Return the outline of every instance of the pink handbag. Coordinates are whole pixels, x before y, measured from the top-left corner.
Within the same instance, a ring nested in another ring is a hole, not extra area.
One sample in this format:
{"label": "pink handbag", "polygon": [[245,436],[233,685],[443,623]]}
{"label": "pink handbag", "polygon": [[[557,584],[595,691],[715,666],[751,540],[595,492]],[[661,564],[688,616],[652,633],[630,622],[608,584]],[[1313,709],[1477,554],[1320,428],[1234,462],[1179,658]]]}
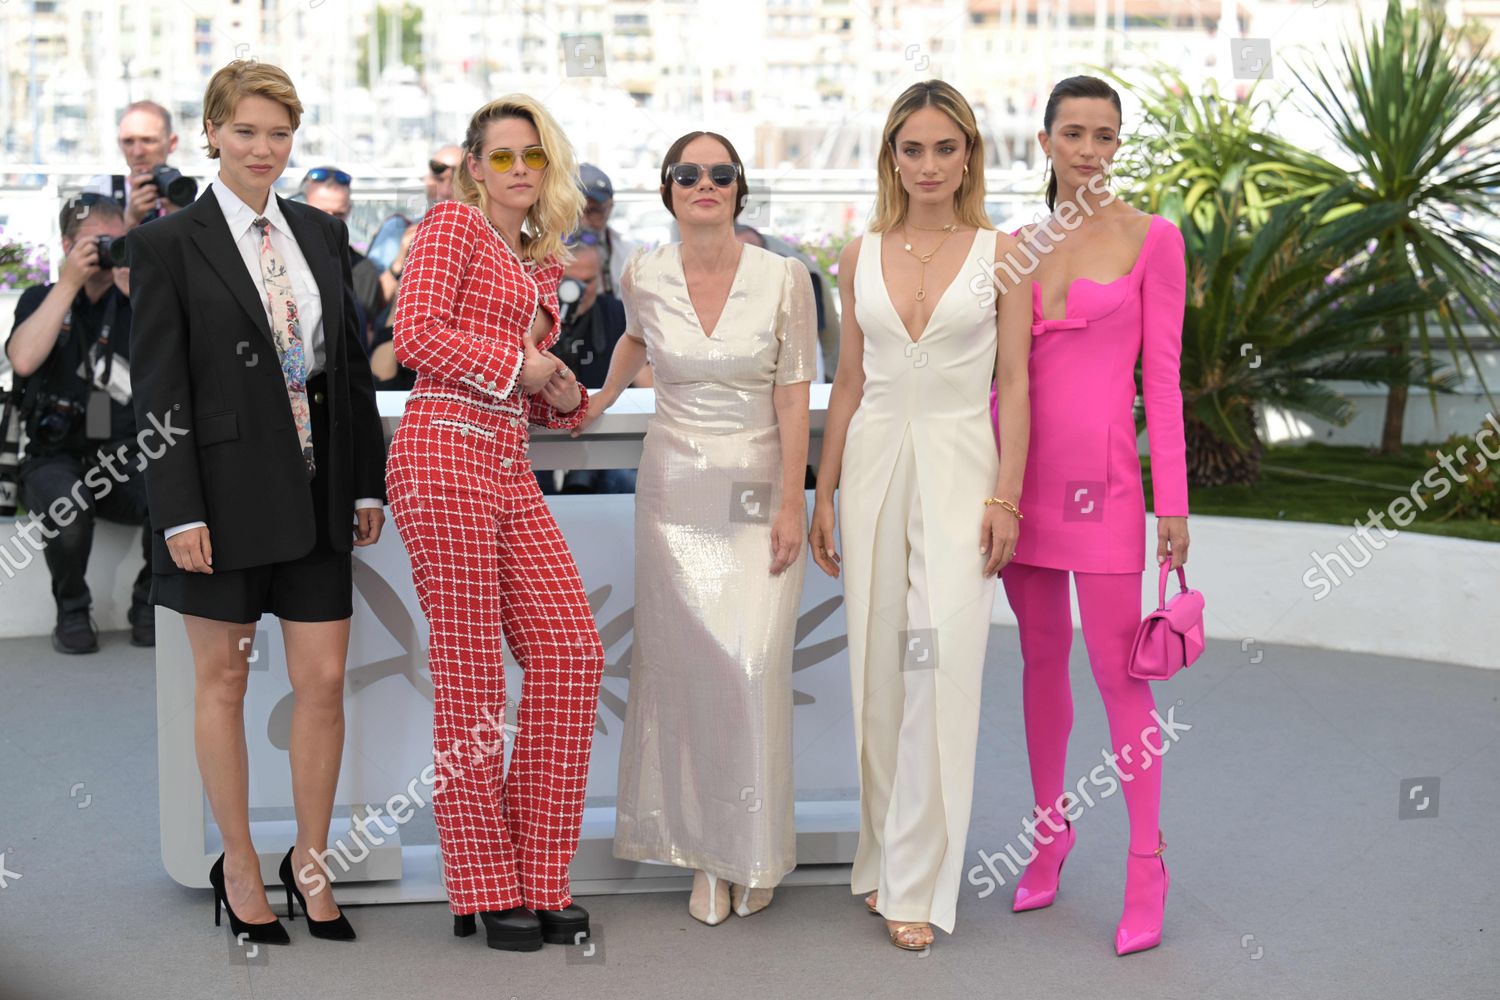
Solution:
{"label": "pink handbag", "polygon": [[1184,570],[1179,567],[1177,571],[1181,590],[1168,601],[1165,594],[1171,565],[1169,561],[1161,564],[1158,607],[1142,621],[1136,633],[1127,670],[1131,677],[1151,681],[1165,680],[1197,659],[1206,647],[1203,621],[1204,599],[1201,592],[1187,588]]}

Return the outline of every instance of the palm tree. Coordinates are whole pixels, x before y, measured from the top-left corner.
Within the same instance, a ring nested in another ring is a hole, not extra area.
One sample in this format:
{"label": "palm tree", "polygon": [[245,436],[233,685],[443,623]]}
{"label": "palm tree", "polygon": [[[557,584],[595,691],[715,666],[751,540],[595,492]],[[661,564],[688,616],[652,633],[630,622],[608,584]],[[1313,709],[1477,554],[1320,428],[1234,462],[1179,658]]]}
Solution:
{"label": "palm tree", "polygon": [[1265,125],[1275,114],[1275,104],[1252,89],[1243,102],[1224,99],[1212,79],[1197,93],[1172,66],[1160,62],[1136,80],[1129,80],[1108,69],[1098,70],[1142,101],[1143,120],[1121,149],[1117,174],[1136,179],[1126,197],[1144,211],[1159,212],[1167,197],[1180,194],[1184,208],[1206,229],[1217,211],[1211,198],[1228,186],[1238,191],[1243,201],[1245,222],[1252,227],[1262,224],[1275,206],[1320,194],[1334,185],[1304,151],[1266,130]]}
{"label": "palm tree", "polygon": [[[1500,334],[1500,247],[1476,228],[1500,220],[1500,64],[1485,55],[1471,33],[1450,28],[1438,3],[1424,10],[1403,11],[1397,0],[1389,0],[1383,22],[1364,26],[1364,40],[1344,39],[1332,72],[1320,62],[1298,80],[1315,108],[1330,125],[1337,144],[1356,163],[1350,206],[1394,208],[1390,228],[1376,234],[1380,252],[1397,272],[1448,292],[1436,305],[1436,325],[1455,369],[1462,350],[1473,361],[1474,348],[1462,325],[1462,317],[1473,317],[1490,338]],[[1385,325],[1384,338],[1391,353],[1408,353],[1415,332],[1422,358],[1433,372],[1434,334],[1426,311],[1392,316]],[[1382,452],[1399,452],[1409,386],[1400,381],[1391,385],[1382,438]],[[1350,178],[1349,170],[1311,157],[1305,162],[1331,184]],[[1475,368],[1492,406],[1495,402],[1476,363]]]}
{"label": "palm tree", "polygon": [[1239,172],[1231,168],[1218,190],[1202,195],[1191,213],[1180,190],[1165,195],[1159,211],[1179,225],[1186,245],[1187,289],[1181,362],[1189,479],[1195,486],[1255,482],[1263,447],[1256,428],[1256,407],[1273,406],[1344,424],[1352,414],[1352,404],[1326,383],[1342,379],[1394,385],[1426,380],[1444,384],[1421,358],[1379,350],[1379,327],[1431,309],[1439,293],[1425,288],[1387,257],[1360,252],[1399,218],[1399,207],[1382,204],[1336,217],[1333,210],[1349,198],[1349,185],[1332,188],[1312,201],[1289,201],[1269,210],[1264,223],[1252,231],[1245,223],[1246,199]]}

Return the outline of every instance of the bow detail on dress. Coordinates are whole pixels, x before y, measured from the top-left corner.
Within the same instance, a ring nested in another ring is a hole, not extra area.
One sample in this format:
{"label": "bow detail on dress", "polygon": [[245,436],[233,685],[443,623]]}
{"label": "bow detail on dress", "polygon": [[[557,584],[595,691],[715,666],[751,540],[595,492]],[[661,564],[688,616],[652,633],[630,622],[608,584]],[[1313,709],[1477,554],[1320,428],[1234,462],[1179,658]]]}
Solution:
{"label": "bow detail on dress", "polygon": [[1048,320],[1037,320],[1033,322],[1031,330],[1033,337],[1052,331],[1085,329],[1089,321],[1085,318],[1063,318]]}

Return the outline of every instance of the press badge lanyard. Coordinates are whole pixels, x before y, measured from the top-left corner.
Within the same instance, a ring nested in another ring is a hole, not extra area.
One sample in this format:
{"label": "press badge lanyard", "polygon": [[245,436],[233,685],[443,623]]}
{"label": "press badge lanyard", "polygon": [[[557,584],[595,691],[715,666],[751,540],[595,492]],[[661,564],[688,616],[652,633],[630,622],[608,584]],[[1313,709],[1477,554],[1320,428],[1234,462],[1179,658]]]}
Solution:
{"label": "press badge lanyard", "polygon": [[[110,401],[116,393],[111,391],[117,388],[110,383],[113,372],[113,352],[110,334],[117,318],[118,297],[111,293],[96,343],[87,353],[80,373],[90,384],[91,389],[87,404],[85,422],[87,439],[106,440],[111,436],[112,424]],[[62,336],[71,335],[72,307],[64,316]],[[121,401],[123,406],[129,401],[128,390],[124,390],[125,398]]]}
{"label": "press badge lanyard", "polygon": [[[117,318],[118,300],[117,294],[111,294],[97,340],[93,350],[96,387],[108,386],[113,362],[113,352],[110,341],[111,330]],[[101,360],[103,367],[99,367]]]}

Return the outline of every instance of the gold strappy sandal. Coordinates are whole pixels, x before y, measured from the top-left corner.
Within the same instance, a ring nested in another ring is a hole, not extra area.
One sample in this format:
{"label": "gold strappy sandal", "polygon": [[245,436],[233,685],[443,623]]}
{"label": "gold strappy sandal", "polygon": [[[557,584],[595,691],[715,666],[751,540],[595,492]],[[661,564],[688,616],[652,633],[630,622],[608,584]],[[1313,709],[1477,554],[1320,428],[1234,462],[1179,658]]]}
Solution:
{"label": "gold strappy sandal", "polygon": [[[887,928],[891,943],[902,950],[921,952],[930,947],[934,939],[930,924],[926,922],[907,922],[887,921]],[[909,939],[909,932],[924,929],[928,932],[914,940]]]}

